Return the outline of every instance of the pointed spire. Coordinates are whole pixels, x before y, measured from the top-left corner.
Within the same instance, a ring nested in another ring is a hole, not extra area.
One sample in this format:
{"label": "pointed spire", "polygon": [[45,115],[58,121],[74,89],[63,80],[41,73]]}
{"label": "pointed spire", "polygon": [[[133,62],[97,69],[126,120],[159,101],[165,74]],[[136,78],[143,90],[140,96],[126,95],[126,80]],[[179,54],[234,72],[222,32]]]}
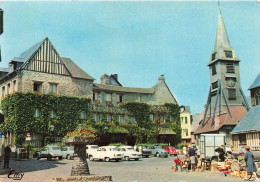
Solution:
{"label": "pointed spire", "polygon": [[217,30],[216,34],[215,45],[214,49],[216,52],[220,49],[232,49],[232,46],[231,48],[230,44],[227,34],[224,23],[221,12],[220,7],[219,9],[218,19]]}

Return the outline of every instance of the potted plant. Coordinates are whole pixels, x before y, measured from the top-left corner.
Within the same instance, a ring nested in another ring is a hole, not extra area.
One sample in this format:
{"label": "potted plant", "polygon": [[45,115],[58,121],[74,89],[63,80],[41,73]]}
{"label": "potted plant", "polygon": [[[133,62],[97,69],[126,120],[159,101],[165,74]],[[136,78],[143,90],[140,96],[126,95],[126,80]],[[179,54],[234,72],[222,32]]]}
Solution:
{"label": "potted plant", "polygon": [[89,130],[78,129],[78,130],[71,131],[67,132],[66,136],[64,138],[65,142],[68,143],[72,144],[75,143],[89,143],[87,144],[93,143],[95,138],[96,138],[96,135]]}

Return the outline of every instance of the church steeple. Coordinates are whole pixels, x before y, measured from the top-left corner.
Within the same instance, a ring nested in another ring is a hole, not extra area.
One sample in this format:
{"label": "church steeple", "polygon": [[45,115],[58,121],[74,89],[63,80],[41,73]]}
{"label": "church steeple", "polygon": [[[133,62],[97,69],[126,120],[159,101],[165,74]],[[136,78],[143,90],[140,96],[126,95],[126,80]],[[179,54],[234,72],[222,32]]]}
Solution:
{"label": "church steeple", "polygon": [[239,60],[234,49],[232,48],[230,44],[225,26],[221,12],[220,7],[219,9],[218,18],[216,35],[215,40],[215,44],[214,49],[212,52],[212,53],[209,64],[210,65],[218,60],[218,59],[225,60],[239,61]]}

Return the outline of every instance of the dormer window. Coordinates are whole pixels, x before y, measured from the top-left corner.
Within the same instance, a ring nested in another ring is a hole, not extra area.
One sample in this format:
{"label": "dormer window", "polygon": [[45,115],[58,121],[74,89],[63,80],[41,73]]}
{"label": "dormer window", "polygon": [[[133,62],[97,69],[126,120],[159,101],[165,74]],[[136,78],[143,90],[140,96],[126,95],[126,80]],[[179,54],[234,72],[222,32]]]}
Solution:
{"label": "dormer window", "polygon": [[225,53],[226,58],[233,58],[232,53],[232,51],[224,51]]}

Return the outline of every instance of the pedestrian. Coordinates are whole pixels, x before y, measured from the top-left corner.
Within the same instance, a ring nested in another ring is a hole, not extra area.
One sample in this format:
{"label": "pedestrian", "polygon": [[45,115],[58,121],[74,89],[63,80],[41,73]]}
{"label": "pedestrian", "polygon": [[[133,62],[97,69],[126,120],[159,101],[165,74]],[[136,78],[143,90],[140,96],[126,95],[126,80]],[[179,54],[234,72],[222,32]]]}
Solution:
{"label": "pedestrian", "polygon": [[219,160],[220,162],[224,162],[225,160],[225,155],[224,157],[225,154],[224,149],[224,145],[222,145],[216,149],[214,150],[219,153]]}
{"label": "pedestrian", "polygon": [[139,152],[142,152],[142,146],[139,146],[138,150],[139,148]]}
{"label": "pedestrian", "polygon": [[193,147],[191,146],[193,145],[189,145],[188,155],[189,155],[191,165],[191,169],[192,171],[195,170],[196,159],[195,158],[195,151]]}
{"label": "pedestrian", "polygon": [[4,150],[4,168],[9,168],[9,163],[10,159],[11,149],[9,146],[10,145],[7,145]]}
{"label": "pedestrian", "polygon": [[134,150],[137,151],[137,147],[138,146],[134,145]]}
{"label": "pedestrian", "polygon": [[245,154],[244,159],[246,163],[246,169],[247,169],[245,178],[244,179],[244,180],[248,180],[248,173],[253,173],[253,174],[255,177],[255,181],[260,181],[256,174],[257,169],[255,164],[254,161],[254,155],[250,152],[250,148],[251,147],[247,146],[245,148],[246,153]]}

